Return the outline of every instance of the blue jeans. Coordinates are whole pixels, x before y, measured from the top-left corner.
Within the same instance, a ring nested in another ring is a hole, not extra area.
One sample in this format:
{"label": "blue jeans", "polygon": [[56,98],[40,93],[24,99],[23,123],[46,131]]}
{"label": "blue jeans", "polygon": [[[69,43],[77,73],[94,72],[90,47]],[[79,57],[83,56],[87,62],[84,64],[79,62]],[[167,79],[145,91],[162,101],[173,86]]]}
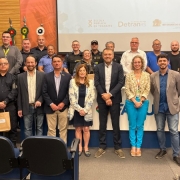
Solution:
{"label": "blue jeans", "polygon": [[[129,136],[130,142],[132,147],[135,147],[140,148],[142,144],[142,142],[144,131],[144,122],[146,118],[149,102],[148,100],[145,100],[140,108],[137,108],[135,107],[133,102],[129,100],[126,100],[125,106],[128,117],[129,125]],[[136,98],[136,101],[140,101],[140,99],[138,98]]]}
{"label": "blue jeans", "polygon": [[28,115],[24,115],[23,117],[24,121],[24,128],[25,138],[26,138],[33,135],[32,130],[33,120],[35,123],[35,127],[36,135],[39,136],[43,135],[43,126],[44,114],[38,114],[37,116],[36,109],[32,106],[30,104],[29,109],[29,113]]}
{"label": "blue jeans", "polygon": [[164,129],[165,127],[165,122],[167,118],[168,127],[170,132],[171,140],[171,144],[173,151],[173,157],[178,156],[179,156],[179,150],[180,152],[179,143],[179,135],[178,131],[179,117],[179,113],[174,115],[172,115],[169,113],[160,113],[160,112],[157,114],[155,114],[155,118],[157,127],[157,134],[160,147],[162,150],[166,150],[166,146],[165,145],[166,141]]}

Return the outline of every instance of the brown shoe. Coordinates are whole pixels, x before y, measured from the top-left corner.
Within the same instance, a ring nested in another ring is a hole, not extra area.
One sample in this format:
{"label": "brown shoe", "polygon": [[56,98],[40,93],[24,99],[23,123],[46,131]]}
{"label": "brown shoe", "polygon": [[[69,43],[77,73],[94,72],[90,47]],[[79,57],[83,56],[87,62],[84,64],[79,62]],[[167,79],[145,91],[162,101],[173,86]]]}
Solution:
{"label": "brown shoe", "polygon": [[136,156],[140,157],[141,155],[141,149],[139,148],[137,148],[136,152]]}
{"label": "brown shoe", "polygon": [[95,158],[98,158],[102,156],[105,152],[105,150],[101,148],[99,148],[97,152],[95,154]]}
{"label": "brown shoe", "polygon": [[131,154],[132,157],[135,157],[136,155],[136,147],[132,147],[131,150],[130,154]]}
{"label": "brown shoe", "polygon": [[123,153],[122,149],[117,149],[119,150],[115,150],[115,154],[116,154],[121,158],[125,158],[124,151]]}

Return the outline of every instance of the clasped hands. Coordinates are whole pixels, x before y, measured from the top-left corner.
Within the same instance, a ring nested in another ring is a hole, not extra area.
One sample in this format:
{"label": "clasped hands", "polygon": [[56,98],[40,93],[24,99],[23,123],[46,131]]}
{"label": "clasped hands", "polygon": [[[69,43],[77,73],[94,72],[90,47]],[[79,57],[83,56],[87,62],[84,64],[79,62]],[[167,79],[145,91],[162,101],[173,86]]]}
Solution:
{"label": "clasped hands", "polygon": [[105,93],[101,94],[101,95],[103,99],[106,103],[107,106],[112,106],[112,100],[109,98],[111,98],[111,94],[107,93]]}
{"label": "clasped hands", "polygon": [[134,104],[134,105],[136,108],[140,108],[142,106],[142,102],[141,101],[139,102],[135,101]]}
{"label": "clasped hands", "polygon": [[53,111],[62,110],[64,108],[65,104],[62,102],[60,103],[57,105],[56,106],[53,102],[50,106]]}

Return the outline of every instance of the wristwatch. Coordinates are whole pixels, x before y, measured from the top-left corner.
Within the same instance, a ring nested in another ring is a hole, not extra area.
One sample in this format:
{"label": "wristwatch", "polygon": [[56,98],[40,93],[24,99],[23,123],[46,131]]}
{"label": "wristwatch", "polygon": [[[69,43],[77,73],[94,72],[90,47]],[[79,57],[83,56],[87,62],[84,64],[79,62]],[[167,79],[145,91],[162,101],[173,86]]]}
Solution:
{"label": "wristwatch", "polygon": [[7,102],[5,101],[2,102],[6,105],[7,105]]}

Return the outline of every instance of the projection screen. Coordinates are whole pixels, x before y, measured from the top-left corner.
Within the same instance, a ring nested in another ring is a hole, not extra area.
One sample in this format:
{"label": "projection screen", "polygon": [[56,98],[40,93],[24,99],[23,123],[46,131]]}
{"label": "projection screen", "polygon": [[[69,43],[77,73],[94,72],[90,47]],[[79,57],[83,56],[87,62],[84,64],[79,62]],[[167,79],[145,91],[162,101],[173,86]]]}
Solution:
{"label": "projection screen", "polygon": [[180,36],[180,0],[166,0],[162,1],[154,0],[113,0],[109,1],[105,0],[57,0],[58,43],[58,48],[59,52],[67,52],[71,51],[71,44],[73,40],[78,40],[81,45],[81,50],[90,49],[90,42],[93,40],[98,40],[100,50],[104,49],[106,41],[114,41],[115,45],[115,51],[124,51],[129,49],[129,43],[132,37],[138,37],[140,42],[140,46],[139,48],[145,51],[152,51],[152,40],[158,39],[162,42],[162,51],[170,51],[170,43],[174,40],[179,40]]}

